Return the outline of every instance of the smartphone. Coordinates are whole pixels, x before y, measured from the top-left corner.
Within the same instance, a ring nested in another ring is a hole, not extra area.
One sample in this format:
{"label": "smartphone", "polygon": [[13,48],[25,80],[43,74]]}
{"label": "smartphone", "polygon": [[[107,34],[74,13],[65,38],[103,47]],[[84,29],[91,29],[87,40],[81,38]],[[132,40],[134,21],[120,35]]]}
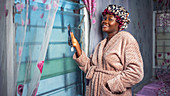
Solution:
{"label": "smartphone", "polygon": [[72,46],[71,35],[70,33],[71,31],[70,23],[67,28],[68,30],[68,42],[69,46]]}

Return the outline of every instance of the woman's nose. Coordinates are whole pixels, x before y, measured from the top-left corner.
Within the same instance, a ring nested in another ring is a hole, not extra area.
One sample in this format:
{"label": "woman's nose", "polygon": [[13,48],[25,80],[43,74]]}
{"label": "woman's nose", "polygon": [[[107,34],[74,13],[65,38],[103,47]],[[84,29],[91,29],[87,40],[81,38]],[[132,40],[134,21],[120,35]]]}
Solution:
{"label": "woman's nose", "polygon": [[107,24],[108,23],[108,19],[104,19],[103,21],[102,19],[102,24]]}

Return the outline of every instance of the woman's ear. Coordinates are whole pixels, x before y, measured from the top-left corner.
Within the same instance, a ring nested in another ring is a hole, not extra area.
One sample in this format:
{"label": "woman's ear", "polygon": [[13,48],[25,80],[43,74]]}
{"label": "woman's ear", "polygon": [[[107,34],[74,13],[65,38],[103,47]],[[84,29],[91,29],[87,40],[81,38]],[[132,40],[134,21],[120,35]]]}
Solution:
{"label": "woman's ear", "polygon": [[120,31],[121,26],[117,21],[118,25],[118,31]]}

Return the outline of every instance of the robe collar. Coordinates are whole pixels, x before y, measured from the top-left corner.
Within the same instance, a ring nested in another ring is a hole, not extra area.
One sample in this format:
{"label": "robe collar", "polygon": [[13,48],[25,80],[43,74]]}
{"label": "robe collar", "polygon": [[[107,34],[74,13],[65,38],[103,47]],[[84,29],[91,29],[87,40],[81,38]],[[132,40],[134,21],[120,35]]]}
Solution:
{"label": "robe collar", "polygon": [[[112,38],[107,42],[107,38],[104,39],[105,42],[102,43],[106,43],[104,44],[106,46],[104,47],[103,52],[106,52],[110,48],[110,46],[112,46],[118,38],[120,37],[120,32],[118,32],[117,34],[114,35],[114,36],[112,36]],[[107,44],[106,44],[107,43]]]}

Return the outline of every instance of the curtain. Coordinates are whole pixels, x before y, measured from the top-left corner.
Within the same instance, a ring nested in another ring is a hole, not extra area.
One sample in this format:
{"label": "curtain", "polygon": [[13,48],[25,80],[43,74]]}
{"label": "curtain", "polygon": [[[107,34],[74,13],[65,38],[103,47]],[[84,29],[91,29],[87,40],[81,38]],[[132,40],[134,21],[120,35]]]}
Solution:
{"label": "curtain", "polygon": [[[44,61],[45,59],[51,33],[53,27],[54,21],[56,14],[58,8],[59,0],[26,0],[22,1],[15,1],[16,5],[15,6],[17,10],[16,11],[15,17],[16,23],[16,53],[17,73],[15,85],[17,86],[17,93],[21,96],[35,96],[37,92],[42,72],[43,68]],[[21,74],[25,73],[25,75],[24,76]]]}

